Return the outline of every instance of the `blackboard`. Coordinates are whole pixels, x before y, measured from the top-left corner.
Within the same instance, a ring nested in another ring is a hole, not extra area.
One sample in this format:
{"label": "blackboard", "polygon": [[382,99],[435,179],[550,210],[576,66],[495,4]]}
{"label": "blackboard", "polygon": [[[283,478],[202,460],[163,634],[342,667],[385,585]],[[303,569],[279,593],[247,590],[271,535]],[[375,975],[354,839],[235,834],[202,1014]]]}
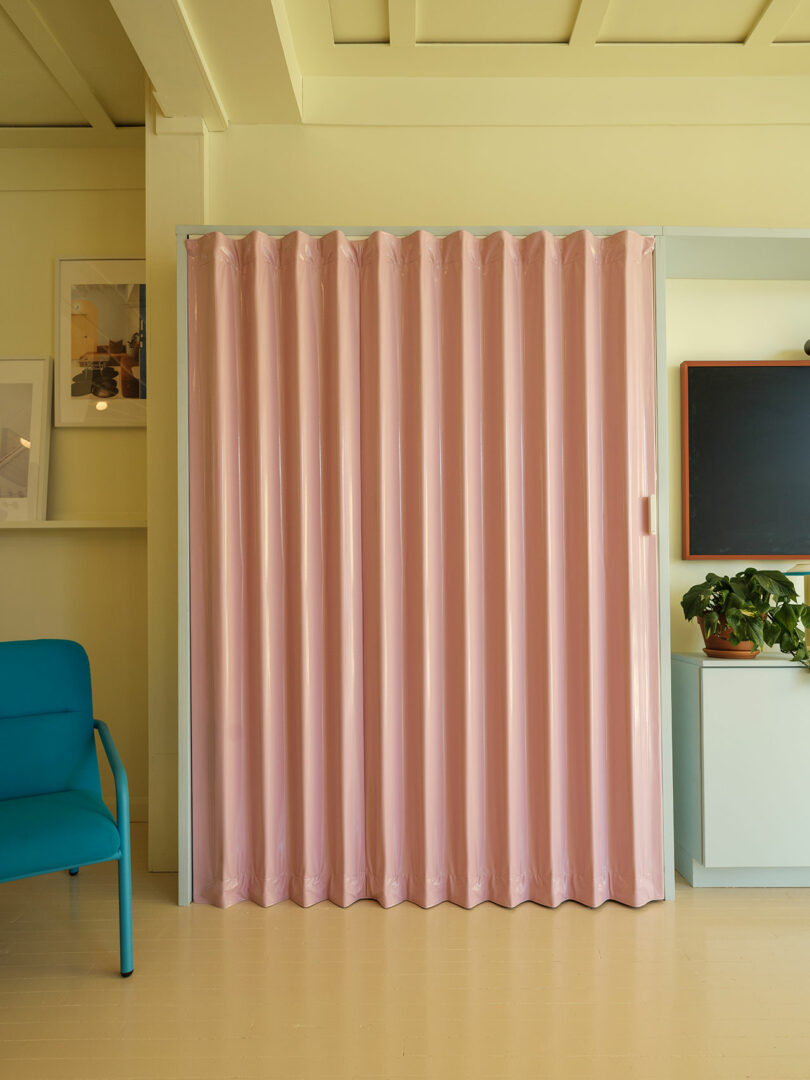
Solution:
{"label": "blackboard", "polygon": [[810,558],[810,361],[780,362],[685,362],[681,366],[683,558]]}

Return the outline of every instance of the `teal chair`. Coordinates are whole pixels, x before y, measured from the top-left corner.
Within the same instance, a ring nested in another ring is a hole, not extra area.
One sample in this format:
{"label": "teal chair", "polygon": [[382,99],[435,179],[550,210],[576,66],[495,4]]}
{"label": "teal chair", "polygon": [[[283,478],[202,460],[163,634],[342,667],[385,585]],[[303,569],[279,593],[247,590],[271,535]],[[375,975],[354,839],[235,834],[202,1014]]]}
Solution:
{"label": "teal chair", "polygon": [[[80,866],[118,860],[120,963],[122,977],[132,975],[133,966],[129,809],[128,780],[108,727],[93,717],[89,661],[83,648],[75,642],[58,640],[0,642],[0,882],[65,870],[76,875]],[[102,800],[95,737],[96,729],[112,770],[116,791],[117,823]]]}

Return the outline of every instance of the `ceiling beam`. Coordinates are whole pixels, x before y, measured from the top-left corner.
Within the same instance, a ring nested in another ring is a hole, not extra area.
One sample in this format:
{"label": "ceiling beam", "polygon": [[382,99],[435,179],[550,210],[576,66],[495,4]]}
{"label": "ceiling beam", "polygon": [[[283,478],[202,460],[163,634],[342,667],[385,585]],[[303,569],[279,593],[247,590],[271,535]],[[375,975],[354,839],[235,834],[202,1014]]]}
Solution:
{"label": "ceiling beam", "polygon": [[152,84],[156,101],[162,113],[168,118],[187,117],[202,117],[210,131],[223,131],[229,126],[227,114],[194,31],[181,0],[109,0],[134,48]]}
{"label": "ceiling beam", "polygon": [[109,134],[115,130],[115,125],[86,80],[70,58],[46,22],[33,0],[0,0],[0,4],[30,46],[82,115],[95,131]]}
{"label": "ceiling beam", "polygon": [[416,0],[388,0],[389,44],[394,47],[414,47],[416,40]]}
{"label": "ceiling beam", "polygon": [[395,78],[307,77],[305,81],[305,124],[325,125],[438,127],[489,126],[498,127],[665,126],[810,125],[810,75],[798,77],[715,78],[710,76],[689,78],[652,76],[639,78],[621,77],[608,79],[532,78]]}
{"label": "ceiling beam", "polygon": [[385,126],[643,126],[787,124],[805,125],[810,123],[810,76],[787,78],[692,79],[651,77],[643,79],[621,78],[600,80],[536,79],[350,79],[307,78],[307,123]]}
{"label": "ceiling beam", "polygon": [[592,47],[596,42],[609,5],[610,0],[581,0],[573,28],[569,40],[569,45],[575,47]]}
{"label": "ceiling beam", "polygon": [[325,54],[333,51],[335,47],[334,32],[330,0],[311,0],[309,5],[310,11],[310,21],[308,26],[309,50],[313,50],[313,59],[317,60]]}
{"label": "ceiling beam", "polygon": [[317,67],[312,66],[318,77],[340,76],[354,79],[360,71],[364,77],[400,77],[477,78],[484,69],[490,77],[583,77],[593,79],[607,77],[687,76],[730,77],[753,76],[806,76],[810,68],[810,43],[775,44],[772,48],[748,49],[738,42],[697,44],[598,43],[592,48],[573,48],[564,43],[430,44],[410,50],[390,48],[387,44],[342,44],[319,56]]}
{"label": "ceiling beam", "polygon": [[750,47],[767,46],[773,44],[776,37],[799,6],[801,0],[770,0],[745,40],[745,46]]}
{"label": "ceiling beam", "polygon": [[303,79],[296,52],[292,33],[286,8],[286,0],[271,0],[271,4],[276,28],[276,33],[286,69],[290,88],[294,97],[299,120],[303,112]]}

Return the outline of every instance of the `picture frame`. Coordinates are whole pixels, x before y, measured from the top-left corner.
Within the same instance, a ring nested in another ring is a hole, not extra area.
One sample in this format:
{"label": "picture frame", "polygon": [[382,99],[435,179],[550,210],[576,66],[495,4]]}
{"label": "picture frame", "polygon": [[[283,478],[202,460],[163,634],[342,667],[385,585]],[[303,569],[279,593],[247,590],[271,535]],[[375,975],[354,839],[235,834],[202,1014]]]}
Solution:
{"label": "picture frame", "polygon": [[61,258],[56,260],[55,372],[54,376],[55,426],[112,427],[145,427],[147,413],[145,260],[128,258]]}
{"label": "picture frame", "polygon": [[0,358],[0,522],[45,520],[47,510],[48,478],[51,426],[52,379],[52,361],[50,357],[28,358]]}

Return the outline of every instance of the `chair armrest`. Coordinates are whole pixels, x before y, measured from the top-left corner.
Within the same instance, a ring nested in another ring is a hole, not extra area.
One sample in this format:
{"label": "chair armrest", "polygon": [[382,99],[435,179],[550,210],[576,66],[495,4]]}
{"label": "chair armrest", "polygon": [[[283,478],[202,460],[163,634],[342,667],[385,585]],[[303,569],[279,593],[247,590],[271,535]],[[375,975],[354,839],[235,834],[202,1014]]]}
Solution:
{"label": "chair armrest", "polygon": [[122,842],[125,835],[128,843],[129,831],[129,796],[127,775],[107,724],[102,721],[94,720],[94,728],[98,730],[102,745],[110,765],[113,776],[116,794],[116,815],[119,831],[122,835]]}

